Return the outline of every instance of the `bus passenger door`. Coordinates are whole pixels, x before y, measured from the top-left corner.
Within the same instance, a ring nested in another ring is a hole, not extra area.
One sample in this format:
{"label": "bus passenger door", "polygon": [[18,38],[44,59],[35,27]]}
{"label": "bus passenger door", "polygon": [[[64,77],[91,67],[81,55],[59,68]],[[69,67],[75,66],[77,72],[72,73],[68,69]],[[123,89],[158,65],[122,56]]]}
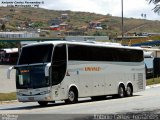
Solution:
{"label": "bus passenger door", "polygon": [[50,71],[51,77],[52,92],[53,92],[52,94],[55,99],[63,98],[64,95],[63,94],[65,89],[64,86],[61,85],[61,83],[62,83],[66,73],[67,63],[66,45],[64,44],[60,44],[56,46],[55,46],[53,54],[52,62]]}

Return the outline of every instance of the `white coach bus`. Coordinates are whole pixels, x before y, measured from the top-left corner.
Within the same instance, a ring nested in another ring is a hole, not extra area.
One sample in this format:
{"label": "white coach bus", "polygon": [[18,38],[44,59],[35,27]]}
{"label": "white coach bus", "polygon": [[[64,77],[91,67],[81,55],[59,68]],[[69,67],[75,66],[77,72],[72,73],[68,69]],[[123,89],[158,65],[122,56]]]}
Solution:
{"label": "white coach bus", "polygon": [[60,41],[55,41],[53,42],[47,42],[37,43],[29,45],[22,47],[21,51],[17,65],[13,66],[8,69],[8,78],[10,77],[10,73],[12,69],[16,69],[16,78],[17,98],[20,102],[24,102],[37,101],[40,105],[45,106],[49,102],[53,102],[57,100],[63,100],[67,103],[74,103],[78,101],[78,98],[85,97],[90,97],[94,100],[104,98],[108,95],[116,95],[120,97],[132,96],[134,92],[141,91],[145,89],[145,67],[144,63],[143,50],[139,48],[134,48],[111,44],[93,43],[74,42]]}

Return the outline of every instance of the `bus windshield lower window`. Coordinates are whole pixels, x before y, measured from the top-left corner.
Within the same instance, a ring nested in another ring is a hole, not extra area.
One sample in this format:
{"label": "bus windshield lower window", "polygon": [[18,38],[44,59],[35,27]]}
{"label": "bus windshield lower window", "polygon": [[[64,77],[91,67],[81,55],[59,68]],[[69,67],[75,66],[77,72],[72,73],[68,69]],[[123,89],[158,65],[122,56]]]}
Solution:
{"label": "bus windshield lower window", "polygon": [[45,65],[37,65],[39,66],[35,66],[25,67],[17,68],[17,73],[16,77],[17,83],[16,81],[17,88],[21,89],[30,88],[35,88],[48,87],[50,84],[49,78],[45,76],[44,71],[44,69]]}

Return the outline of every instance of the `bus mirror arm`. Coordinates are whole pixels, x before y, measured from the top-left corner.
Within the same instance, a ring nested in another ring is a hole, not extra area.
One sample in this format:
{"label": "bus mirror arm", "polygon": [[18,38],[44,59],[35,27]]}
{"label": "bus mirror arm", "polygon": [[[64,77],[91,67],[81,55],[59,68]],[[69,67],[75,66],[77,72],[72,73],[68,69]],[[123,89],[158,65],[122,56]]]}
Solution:
{"label": "bus mirror arm", "polygon": [[45,67],[45,76],[48,77],[49,75],[49,69],[51,65],[51,63],[48,63]]}
{"label": "bus mirror arm", "polygon": [[7,70],[7,79],[10,79],[10,74],[13,68],[14,69],[16,67],[12,66],[8,68],[10,69]]}

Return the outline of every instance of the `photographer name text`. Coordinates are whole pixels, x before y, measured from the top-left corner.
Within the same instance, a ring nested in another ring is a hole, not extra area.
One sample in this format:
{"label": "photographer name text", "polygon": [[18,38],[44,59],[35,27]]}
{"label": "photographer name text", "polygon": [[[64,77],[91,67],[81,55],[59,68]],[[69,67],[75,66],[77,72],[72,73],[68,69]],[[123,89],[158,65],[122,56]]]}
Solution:
{"label": "photographer name text", "polygon": [[40,7],[40,5],[44,4],[44,1],[3,1],[2,0],[1,5],[4,5],[8,7]]}

